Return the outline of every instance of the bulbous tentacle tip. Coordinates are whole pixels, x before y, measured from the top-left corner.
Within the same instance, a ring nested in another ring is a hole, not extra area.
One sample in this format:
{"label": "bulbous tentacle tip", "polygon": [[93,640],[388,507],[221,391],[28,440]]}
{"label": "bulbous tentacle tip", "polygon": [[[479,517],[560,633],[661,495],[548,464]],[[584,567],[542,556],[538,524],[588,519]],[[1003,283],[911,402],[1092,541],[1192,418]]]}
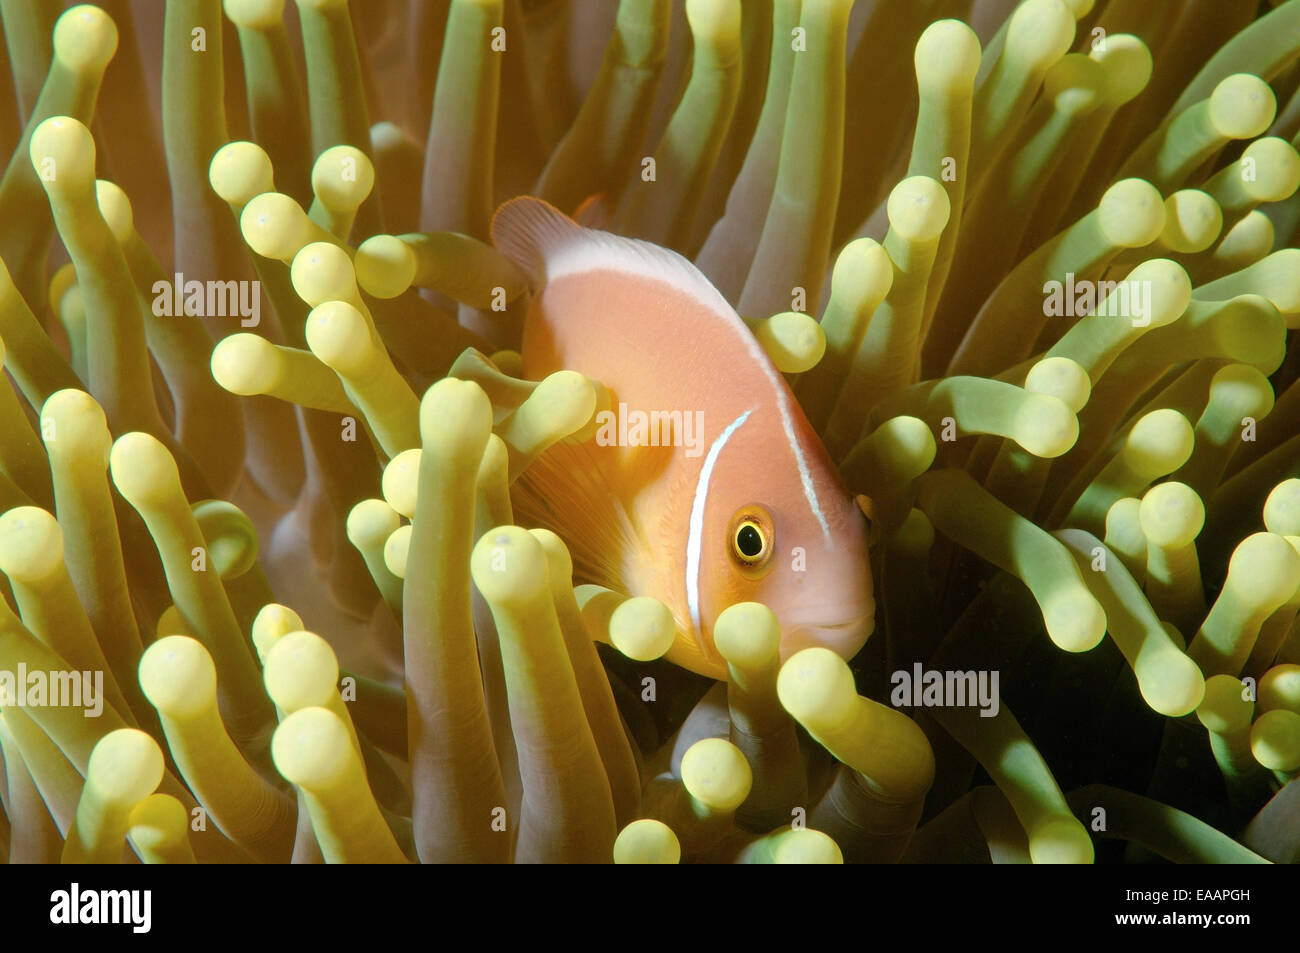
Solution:
{"label": "bulbous tentacle tip", "polygon": [[256,196],[274,191],[272,162],[264,148],[254,142],[236,141],[225,144],[215,152],[209,165],[208,176],[211,187],[225,202],[241,208]]}
{"label": "bulbous tentacle tip", "polygon": [[32,133],[29,148],[29,157],[42,184],[48,192],[61,194],[89,186],[94,180],[96,150],[94,141],[89,129],[77,119],[67,116],[56,116],[43,120]]}
{"label": "bulbous tentacle tip", "polygon": [[666,825],[655,819],[636,820],[622,829],[614,843],[613,860],[615,864],[678,864],[681,859],[681,846],[675,833]]}
{"label": "bulbous tentacle tip", "polygon": [[223,10],[226,16],[240,28],[258,30],[268,30],[280,24],[283,18],[285,0],[223,0]]}
{"label": "bulbous tentacle tip", "polygon": [[56,22],[53,37],[53,46],[56,57],[69,68],[77,72],[100,73],[106,68],[116,52],[119,38],[115,22],[103,9],[90,4],[80,4],[65,11]]}

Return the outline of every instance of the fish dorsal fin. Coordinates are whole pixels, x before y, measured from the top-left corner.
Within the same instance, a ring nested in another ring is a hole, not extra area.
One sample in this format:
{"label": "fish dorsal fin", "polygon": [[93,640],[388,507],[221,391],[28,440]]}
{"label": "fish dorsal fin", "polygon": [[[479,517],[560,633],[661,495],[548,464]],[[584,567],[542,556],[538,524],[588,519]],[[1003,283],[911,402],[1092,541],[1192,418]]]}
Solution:
{"label": "fish dorsal fin", "polygon": [[493,245],[540,284],[546,280],[548,259],[581,240],[582,227],[547,202],[530,196],[522,196],[504,203],[496,212],[491,222],[490,233]]}
{"label": "fish dorsal fin", "polygon": [[697,299],[701,305],[743,328],[739,317],[721,294],[690,261],[673,251],[652,243],[583,227],[544,201],[530,196],[522,196],[504,203],[493,218],[491,232],[493,244],[530,275],[539,284],[567,275],[596,270],[611,269],[670,284]]}

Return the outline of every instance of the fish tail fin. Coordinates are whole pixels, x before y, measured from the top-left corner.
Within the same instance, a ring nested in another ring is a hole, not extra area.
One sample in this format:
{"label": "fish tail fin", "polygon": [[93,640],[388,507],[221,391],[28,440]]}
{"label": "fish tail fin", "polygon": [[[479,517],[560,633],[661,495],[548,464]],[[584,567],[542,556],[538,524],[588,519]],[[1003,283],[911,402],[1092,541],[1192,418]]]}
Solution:
{"label": "fish tail fin", "polygon": [[583,231],[582,227],[545,201],[531,196],[520,196],[502,204],[493,217],[490,228],[491,239],[494,246],[539,283],[545,279],[545,261],[560,249],[571,244],[580,237]]}

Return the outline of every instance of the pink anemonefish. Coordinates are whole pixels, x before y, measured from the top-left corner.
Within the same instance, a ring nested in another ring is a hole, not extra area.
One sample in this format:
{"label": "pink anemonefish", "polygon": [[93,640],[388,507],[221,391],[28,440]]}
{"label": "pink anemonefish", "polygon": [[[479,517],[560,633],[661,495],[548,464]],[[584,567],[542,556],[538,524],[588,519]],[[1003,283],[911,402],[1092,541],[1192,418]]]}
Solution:
{"label": "pink anemonefish", "polygon": [[865,519],[785,382],[737,313],[691,262],[663,247],[580,226],[542,200],[523,196],[501,206],[492,222],[492,243],[531,276],[534,292],[525,321],[522,346],[524,376],[536,381],[560,369],[572,369],[602,383],[610,391],[610,416],[591,440],[554,445],[526,470],[515,487],[516,519],[552,529],[570,546],[577,578],[633,595],[653,595],[672,609],[678,633],[666,658],[697,673],[725,679],[727,666],[713,645],[712,628],[717,616],[732,603],[757,600],[772,609],[781,623],[781,659],[805,647],[825,646],[850,659],[874,630],[874,604]]}

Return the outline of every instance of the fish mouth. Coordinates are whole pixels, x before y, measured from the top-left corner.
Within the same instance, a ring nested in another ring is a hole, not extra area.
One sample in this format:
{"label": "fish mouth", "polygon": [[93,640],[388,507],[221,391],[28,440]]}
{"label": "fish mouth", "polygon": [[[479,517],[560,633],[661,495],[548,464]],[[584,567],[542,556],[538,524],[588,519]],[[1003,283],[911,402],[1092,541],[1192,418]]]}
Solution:
{"label": "fish mouth", "polygon": [[852,628],[856,626],[861,625],[865,618],[865,616],[838,623],[822,623],[814,624],[809,627],[825,631],[839,631]]}
{"label": "fish mouth", "polygon": [[829,621],[800,621],[784,627],[781,644],[781,654],[782,662],[804,648],[817,647],[829,648],[847,660],[856,655],[874,630],[874,607],[851,617],[838,616]]}

